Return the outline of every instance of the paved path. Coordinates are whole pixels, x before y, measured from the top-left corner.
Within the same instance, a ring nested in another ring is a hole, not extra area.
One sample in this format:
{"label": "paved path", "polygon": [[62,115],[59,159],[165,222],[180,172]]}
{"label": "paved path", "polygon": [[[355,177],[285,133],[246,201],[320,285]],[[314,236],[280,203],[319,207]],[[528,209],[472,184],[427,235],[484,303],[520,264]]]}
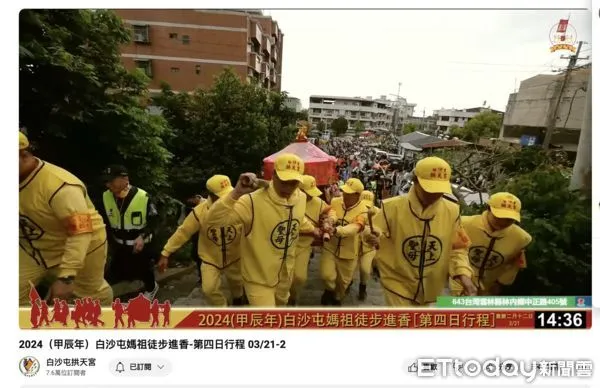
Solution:
{"label": "paved path", "polygon": [[[179,279],[167,284],[158,294],[159,299],[167,297],[172,300],[174,305],[182,307],[185,306],[205,306],[207,305],[202,292],[199,286],[194,288],[189,294],[183,295],[177,292],[178,289],[185,290],[197,283],[197,275],[194,273],[183,276]],[[298,301],[299,306],[320,306],[320,301],[323,290],[323,286],[319,274],[319,253],[311,260],[309,266],[308,281]],[[344,306],[384,306],[384,300],[381,288],[378,282],[373,279],[370,280],[367,286],[367,299],[362,303],[358,301],[358,286],[359,280],[357,271],[355,280],[348,294],[343,303]],[[225,293],[229,297],[228,292]]]}

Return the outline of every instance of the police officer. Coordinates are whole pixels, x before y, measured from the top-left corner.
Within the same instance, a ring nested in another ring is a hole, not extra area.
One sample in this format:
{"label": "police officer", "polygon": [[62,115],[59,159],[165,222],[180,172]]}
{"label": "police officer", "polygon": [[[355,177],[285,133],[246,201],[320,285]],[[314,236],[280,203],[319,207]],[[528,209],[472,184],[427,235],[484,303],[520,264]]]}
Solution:
{"label": "police officer", "polygon": [[103,194],[102,204],[103,208],[101,213],[105,218],[111,251],[111,261],[108,273],[109,280],[112,284],[122,281],[142,280],[145,288],[144,297],[153,300],[159,288],[155,278],[153,261],[156,256],[157,248],[153,242],[153,238],[159,221],[157,209],[151,200],[147,192],[130,184],[127,170],[124,166],[112,165],[105,170],[103,176],[107,189]]}

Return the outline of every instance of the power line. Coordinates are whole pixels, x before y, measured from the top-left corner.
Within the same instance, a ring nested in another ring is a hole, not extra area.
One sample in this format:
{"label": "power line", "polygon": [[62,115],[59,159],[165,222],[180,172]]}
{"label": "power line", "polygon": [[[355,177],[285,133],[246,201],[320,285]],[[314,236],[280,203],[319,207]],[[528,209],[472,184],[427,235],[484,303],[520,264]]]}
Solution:
{"label": "power line", "polygon": [[525,64],[508,64],[496,63],[474,62],[460,62],[451,61],[445,63],[456,64],[474,65],[493,66],[505,66],[526,67],[532,67],[537,68],[549,66],[546,64],[541,65]]}

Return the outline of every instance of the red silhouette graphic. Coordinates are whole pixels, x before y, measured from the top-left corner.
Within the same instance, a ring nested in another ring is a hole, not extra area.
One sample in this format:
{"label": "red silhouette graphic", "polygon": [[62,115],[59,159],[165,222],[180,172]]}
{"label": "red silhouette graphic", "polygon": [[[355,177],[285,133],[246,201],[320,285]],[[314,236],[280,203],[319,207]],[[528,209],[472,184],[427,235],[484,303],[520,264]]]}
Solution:
{"label": "red silhouette graphic", "polygon": [[151,314],[152,320],[151,327],[157,327],[159,324],[159,314],[160,310],[158,300],[154,299],[154,300],[151,306]]}
{"label": "red silhouette graphic", "polygon": [[29,295],[30,302],[31,306],[30,317],[30,322],[33,328],[39,328],[39,319],[41,314],[40,307],[38,303],[41,299],[35,287],[31,283],[31,287]]}
{"label": "red silhouette graphic", "polygon": [[88,297],[83,300],[83,319],[86,325],[93,322],[94,311],[94,307],[91,298]]}
{"label": "red silhouette graphic", "polygon": [[112,308],[114,313],[114,328],[118,328],[120,322],[121,328],[125,326],[122,316],[125,311],[125,307],[123,305],[120,300],[120,298],[116,298],[112,304]]}
{"label": "red silhouette graphic", "polygon": [[[53,323],[59,323],[66,327],[70,318],[77,329],[90,326],[97,327],[106,325],[101,318],[102,312],[102,307],[99,300],[94,300],[88,297],[74,300],[74,306],[70,307],[67,301],[55,298],[53,302],[52,315],[51,320],[48,303],[42,299],[33,284],[29,294],[31,306],[30,317],[31,328],[37,328],[44,326],[49,326]],[[114,328],[124,328],[125,324],[123,314],[127,314],[127,328],[135,328],[137,322],[145,322],[150,323],[151,327],[159,327],[161,312],[163,316],[162,328],[170,325],[170,317],[171,305],[170,301],[166,301],[161,305],[156,298],[152,302],[141,294],[131,299],[125,304],[117,297],[112,304],[112,309],[114,313]]]}
{"label": "red silhouette graphic", "polygon": [[137,297],[129,300],[126,311],[128,318],[128,328],[135,327],[136,321],[143,322],[150,322],[151,302],[140,293]]}
{"label": "red silhouette graphic", "polygon": [[169,301],[168,300],[162,305],[163,313],[163,327],[165,327],[170,324],[170,315],[171,305]]}
{"label": "red silhouette graphic", "polygon": [[76,328],[80,328],[80,324],[86,326],[85,318],[85,314],[84,306],[81,299],[77,299],[75,302],[75,306],[74,309],[71,314],[71,317],[74,322],[76,326]]}
{"label": "red silhouette graphic", "polygon": [[55,297],[53,307],[53,316],[50,322],[57,322],[61,324],[66,327],[67,325],[67,321],[69,314],[69,308],[67,303]]}
{"label": "red silhouette graphic", "polygon": [[43,323],[44,325],[45,326],[50,326],[49,315],[49,307],[46,301],[42,299],[41,304],[41,309],[40,316],[38,324],[40,327]]}
{"label": "red silhouette graphic", "polygon": [[38,328],[39,326],[39,320],[41,312],[38,304],[37,301],[32,303],[31,311],[30,316],[30,321],[33,329],[34,328]]}
{"label": "red silhouette graphic", "polygon": [[91,321],[92,325],[97,327],[99,325],[104,326],[105,324],[100,318],[100,317],[102,313],[102,308],[100,304],[99,300],[97,300],[93,302],[92,307],[92,319]]}

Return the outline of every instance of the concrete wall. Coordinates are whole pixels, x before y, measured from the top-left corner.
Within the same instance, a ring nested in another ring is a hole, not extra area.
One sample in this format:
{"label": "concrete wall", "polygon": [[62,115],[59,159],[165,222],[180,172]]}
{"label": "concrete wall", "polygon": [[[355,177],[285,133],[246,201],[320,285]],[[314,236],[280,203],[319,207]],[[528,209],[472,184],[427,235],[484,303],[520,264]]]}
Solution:
{"label": "concrete wall", "polygon": [[[510,95],[502,126],[545,127],[549,113],[552,108],[552,98],[564,75],[538,75],[522,82],[518,93]],[[558,113],[557,128],[580,129],[581,127],[586,92],[581,89],[587,87],[587,82],[591,69],[580,69],[573,72],[569,82],[562,95]]]}

